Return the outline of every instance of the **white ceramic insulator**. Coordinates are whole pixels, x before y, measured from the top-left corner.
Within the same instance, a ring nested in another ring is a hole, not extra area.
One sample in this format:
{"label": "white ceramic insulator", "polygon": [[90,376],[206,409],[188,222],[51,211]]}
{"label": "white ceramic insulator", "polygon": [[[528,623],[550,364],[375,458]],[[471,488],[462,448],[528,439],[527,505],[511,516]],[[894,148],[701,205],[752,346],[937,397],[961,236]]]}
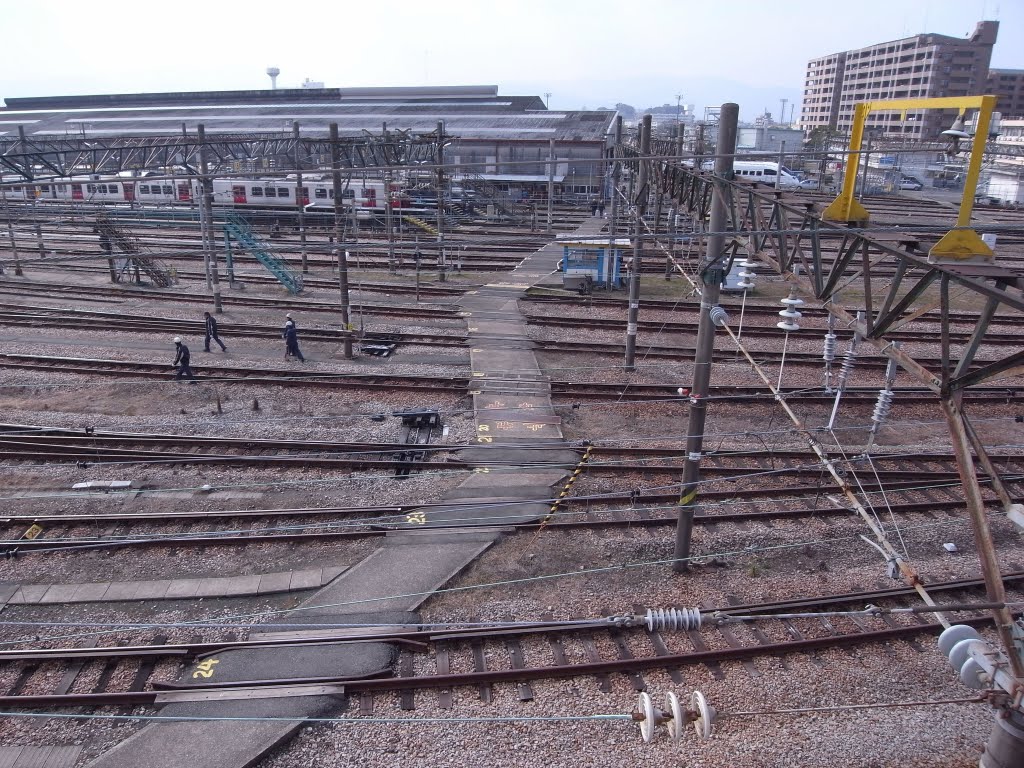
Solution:
{"label": "white ceramic insulator", "polygon": [[648,609],[645,621],[648,631],[669,630],[681,630],[700,629],[702,621],[700,610],[696,608],[686,608],[682,609],[671,608],[667,609]]}
{"label": "white ceramic insulator", "polygon": [[824,346],[823,359],[826,361],[831,363],[834,359],[837,342],[837,338],[836,334],[830,332],[824,335]]}
{"label": "white ceramic insulator", "polygon": [[890,390],[880,390],[872,416],[872,420],[881,426],[888,418],[894,393]]}
{"label": "white ceramic insulator", "polygon": [[845,386],[847,380],[854,366],[856,358],[856,353],[854,349],[849,349],[844,353],[844,357],[839,374],[839,386],[841,387]]}

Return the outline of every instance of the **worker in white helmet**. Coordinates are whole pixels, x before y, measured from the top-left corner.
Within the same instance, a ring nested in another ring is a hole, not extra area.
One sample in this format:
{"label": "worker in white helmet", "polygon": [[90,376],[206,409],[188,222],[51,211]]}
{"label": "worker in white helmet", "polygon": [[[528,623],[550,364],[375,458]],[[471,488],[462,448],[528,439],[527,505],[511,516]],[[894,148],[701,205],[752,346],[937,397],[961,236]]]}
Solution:
{"label": "worker in white helmet", "polygon": [[285,360],[293,356],[301,362],[304,362],[304,357],[299,349],[297,337],[297,327],[291,314],[287,314],[283,333],[283,337],[286,341]]}
{"label": "worker in white helmet", "polygon": [[194,384],[195,378],[190,366],[190,353],[189,348],[185,345],[180,337],[174,337],[173,341],[176,348],[176,354],[173,365],[177,367],[176,380],[180,380],[184,375]]}

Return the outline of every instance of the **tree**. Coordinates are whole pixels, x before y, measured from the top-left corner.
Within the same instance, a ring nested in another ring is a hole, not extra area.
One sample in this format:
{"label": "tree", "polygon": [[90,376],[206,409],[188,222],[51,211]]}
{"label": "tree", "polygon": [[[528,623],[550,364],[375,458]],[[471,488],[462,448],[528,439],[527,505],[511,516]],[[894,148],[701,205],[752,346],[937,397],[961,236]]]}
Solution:
{"label": "tree", "polygon": [[631,120],[636,118],[636,109],[631,105],[623,103],[616,103],[615,108],[623,118],[625,120]]}
{"label": "tree", "polygon": [[804,141],[805,146],[811,149],[827,150],[831,141],[841,135],[838,131],[828,126],[818,126],[811,130]]}

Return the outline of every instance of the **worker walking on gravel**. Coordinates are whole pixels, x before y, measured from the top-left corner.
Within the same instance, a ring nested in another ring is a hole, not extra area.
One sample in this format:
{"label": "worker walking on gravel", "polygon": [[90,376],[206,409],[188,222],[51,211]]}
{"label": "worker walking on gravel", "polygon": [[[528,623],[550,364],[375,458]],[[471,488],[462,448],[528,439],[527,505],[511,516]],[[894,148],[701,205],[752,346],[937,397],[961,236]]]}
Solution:
{"label": "worker walking on gravel", "polygon": [[296,324],[289,313],[286,317],[286,322],[284,327],[283,336],[286,342],[285,358],[286,360],[291,356],[298,358],[300,362],[304,362],[304,358],[298,346]]}
{"label": "worker walking on gravel", "polygon": [[209,311],[204,312],[205,322],[205,352],[211,352],[210,345],[211,339],[217,343],[221,348],[223,352],[226,352],[226,347],[218,336],[218,332],[216,319],[211,315]]}
{"label": "worker walking on gravel", "polygon": [[176,380],[180,380],[184,376],[191,380],[194,384],[194,375],[190,366],[190,353],[189,349],[182,341],[181,337],[176,337],[173,339],[176,349],[176,354],[173,365],[177,367]]}

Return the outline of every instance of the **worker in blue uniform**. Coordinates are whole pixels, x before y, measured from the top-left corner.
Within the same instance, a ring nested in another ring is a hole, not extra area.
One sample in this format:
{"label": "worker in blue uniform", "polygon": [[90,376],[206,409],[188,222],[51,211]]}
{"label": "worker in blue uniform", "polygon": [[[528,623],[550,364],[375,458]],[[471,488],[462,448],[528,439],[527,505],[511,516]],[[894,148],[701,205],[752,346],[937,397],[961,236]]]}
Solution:
{"label": "worker in blue uniform", "polygon": [[297,338],[297,327],[292,317],[289,313],[286,318],[283,335],[286,342],[285,359],[287,360],[289,356],[293,356],[300,360],[300,362],[304,362],[304,358],[299,348]]}
{"label": "worker in blue uniform", "polygon": [[176,349],[176,354],[173,365],[177,367],[176,380],[180,380],[184,376],[194,382],[194,375],[190,366],[190,352],[188,347],[182,341],[181,337],[176,337],[173,339]]}
{"label": "worker in blue uniform", "polygon": [[217,343],[221,347],[222,351],[226,352],[226,347],[219,337],[216,319],[212,316],[210,311],[204,312],[205,324],[205,339],[204,352],[211,352],[210,345],[211,339]]}

